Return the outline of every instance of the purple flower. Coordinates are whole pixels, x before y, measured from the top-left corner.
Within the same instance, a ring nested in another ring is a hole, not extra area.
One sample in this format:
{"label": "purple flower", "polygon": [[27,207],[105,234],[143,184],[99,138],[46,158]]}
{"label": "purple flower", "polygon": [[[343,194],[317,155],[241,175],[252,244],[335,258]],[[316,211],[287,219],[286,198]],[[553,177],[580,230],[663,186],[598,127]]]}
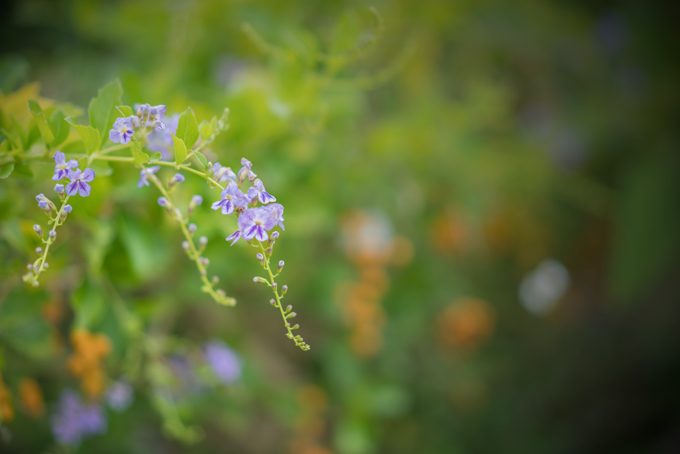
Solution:
{"label": "purple flower", "polygon": [[248,197],[251,202],[256,199],[260,201],[263,204],[267,204],[271,202],[275,202],[276,198],[267,192],[261,180],[260,179],[256,179],[253,184],[253,186],[248,189]]}
{"label": "purple flower", "polygon": [[56,192],[59,194],[63,194],[65,190],[65,188],[63,184],[56,184],[54,188],[55,192]]}
{"label": "purple flower", "polygon": [[79,169],[69,171],[69,175],[68,176],[71,181],[66,185],[66,195],[73,196],[77,194],[83,197],[89,196],[91,188],[88,183],[93,181],[95,174],[93,170],[88,168],[81,172]]}
{"label": "purple flower", "polygon": [[175,134],[178,126],[179,115],[175,114],[167,118],[154,129],[147,137],[147,146],[149,150],[161,153],[163,161],[171,158],[171,153],[173,145],[173,134]]}
{"label": "purple flower", "polygon": [[163,197],[159,197],[157,201],[158,205],[159,205],[162,207],[168,207],[169,205],[167,198]]}
{"label": "purple flower", "polygon": [[231,245],[235,244],[240,238],[241,234],[240,230],[237,230],[231,234],[227,237],[226,236],[226,241],[231,242]]}
{"label": "purple flower", "polygon": [[51,418],[52,429],[55,436],[61,443],[71,445],[76,444],[81,441],[84,437],[105,432],[107,423],[105,416],[100,407],[95,404],[87,404],[83,403],[78,395],[72,391],[68,390],[63,392],[60,398],[56,414]]}
{"label": "purple flower", "polygon": [[203,199],[201,195],[195,195],[193,196],[192,197],[190,203],[191,206],[196,207],[201,205],[203,201]]}
{"label": "purple flower", "polygon": [[72,206],[70,204],[66,204],[65,206],[64,204],[63,211],[66,213],[71,213],[72,211]]}
{"label": "purple flower", "polygon": [[236,175],[230,167],[225,167],[218,163],[214,163],[212,167],[211,172],[215,179],[220,182],[232,181],[236,181]]}
{"label": "purple flower", "polygon": [[211,206],[213,210],[217,210],[221,209],[222,214],[229,215],[236,209],[245,209],[249,202],[247,198],[238,188],[237,184],[234,182],[230,182],[226,188],[221,192],[221,200],[214,202]]}
{"label": "purple flower", "polygon": [[120,117],[116,119],[109,134],[109,139],[114,143],[124,144],[129,143],[134,132],[139,123],[137,117],[133,116],[127,117]]}
{"label": "purple flower", "polygon": [[36,196],[36,200],[38,203],[38,205],[41,209],[46,210],[50,208],[50,202],[45,195],[41,193]]}
{"label": "purple flower", "polygon": [[[279,204],[274,204],[263,207],[253,208],[245,210],[239,217],[238,221],[239,229],[243,238],[247,240],[256,239],[261,242],[268,240],[268,231],[273,228],[282,221],[282,217],[283,207]],[[276,205],[281,207],[280,211],[271,209]]]}
{"label": "purple flower", "polygon": [[143,168],[140,172],[140,178],[138,182],[138,187],[147,186],[149,186],[148,177],[153,174],[157,173],[160,168],[159,166],[153,166],[151,167]]}
{"label": "purple flower", "polygon": [[204,356],[211,368],[213,372],[222,383],[227,384],[235,382],[241,375],[241,363],[239,358],[233,350],[229,348],[226,344],[220,341],[211,341],[204,346]]}
{"label": "purple flower", "polygon": [[79,165],[76,160],[72,160],[66,161],[64,153],[60,151],[56,151],[54,155],[55,166],[54,175],[52,179],[56,181],[60,180],[68,176],[70,170],[75,168]]}
{"label": "purple flower", "polygon": [[148,104],[135,104],[135,112],[137,116],[143,125],[147,127],[155,127],[159,125],[162,125],[162,121],[166,112],[166,106],[162,105],[152,106]]}
{"label": "purple flower", "polygon": [[281,204],[275,203],[262,208],[269,212],[269,215],[274,225],[280,227],[283,231],[285,228],[283,222],[284,221],[283,214],[284,208]]}
{"label": "purple flower", "polygon": [[184,175],[180,173],[176,173],[173,177],[171,181],[172,184],[176,184],[181,183],[185,181],[185,179]]}
{"label": "purple flower", "polygon": [[246,180],[253,180],[256,178],[256,174],[252,170],[252,164],[247,158],[241,158],[241,164],[242,166],[238,173],[238,179],[242,182]]}
{"label": "purple flower", "polygon": [[129,383],[122,381],[117,381],[110,386],[106,394],[106,399],[110,407],[117,411],[123,411],[129,406],[132,400],[133,392],[132,388]]}

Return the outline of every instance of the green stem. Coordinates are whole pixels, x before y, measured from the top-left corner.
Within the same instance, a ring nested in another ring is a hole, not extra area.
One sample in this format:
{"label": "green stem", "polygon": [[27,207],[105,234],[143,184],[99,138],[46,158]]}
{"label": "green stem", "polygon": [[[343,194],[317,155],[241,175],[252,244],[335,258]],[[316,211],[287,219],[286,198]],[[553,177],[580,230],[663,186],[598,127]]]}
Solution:
{"label": "green stem", "polygon": [[207,270],[205,266],[200,260],[201,256],[199,251],[194,244],[193,237],[187,227],[187,221],[174,206],[171,201],[170,195],[166,189],[155,175],[149,174],[148,178],[152,182],[167,201],[170,209],[175,211],[177,219],[179,223],[181,231],[188,245],[188,254],[190,258],[195,264],[199,272],[201,280],[203,284],[202,290],[210,295],[217,303],[233,307],[236,303],[235,299],[225,295],[223,291],[216,290],[208,278]]}
{"label": "green stem", "polygon": [[275,300],[275,306],[279,311],[287,331],[286,336],[294,342],[297,347],[304,351],[310,350],[310,346],[306,343],[300,335],[294,334],[294,326],[288,321],[289,315],[286,310],[284,310],[282,303],[283,295],[280,294],[278,285],[276,283],[275,279],[278,274],[274,274],[271,269],[270,263],[271,259],[271,247],[269,254],[262,243],[259,243],[260,251],[263,255],[264,259],[262,262],[263,269],[267,272],[269,279],[267,283],[273,292]]}
{"label": "green stem", "polygon": [[[61,215],[65,214],[64,208],[68,203],[69,198],[70,200],[70,195],[66,195],[62,201],[61,205],[55,216],[52,220],[52,227],[47,234],[46,238],[42,240],[45,247],[40,257],[34,261],[32,270],[24,276],[24,280],[34,286],[38,286],[38,278],[45,268],[46,259],[50,248],[56,238],[56,231],[58,227],[62,225],[66,217]],[[54,234],[51,237],[50,233]]]}

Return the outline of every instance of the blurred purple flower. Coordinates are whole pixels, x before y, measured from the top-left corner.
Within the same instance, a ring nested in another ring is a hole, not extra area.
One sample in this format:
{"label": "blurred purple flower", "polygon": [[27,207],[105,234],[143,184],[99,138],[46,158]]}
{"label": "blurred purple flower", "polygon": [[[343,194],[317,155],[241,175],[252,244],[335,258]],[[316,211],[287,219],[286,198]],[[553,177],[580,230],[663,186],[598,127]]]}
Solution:
{"label": "blurred purple flower", "polygon": [[84,437],[105,432],[107,423],[106,418],[100,406],[93,404],[89,404],[83,403],[78,395],[72,391],[68,390],[63,392],[60,398],[56,414],[51,418],[52,429],[55,436],[61,443],[71,445],[76,444],[81,441]]}
{"label": "blurred purple flower", "polygon": [[221,165],[222,164],[215,162],[212,167],[211,172],[214,178],[219,182],[234,181],[236,180],[236,175],[230,167],[226,167]]}
{"label": "blurred purple flower", "polygon": [[238,188],[237,184],[234,182],[230,182],[221,194],[221,199],[213,203],[211,207],[214,210],[221,210],[221,213],[227,215],[232,213],[236,209],[245,209],[248,204],[248,199]]}
{"label": "blurred purple flower", "polygon": [[146,103],[144,104],[135,104],[135,112],[141,123],[143,125],[147,127],[155,127],[161,125],[166,111],[166,106],[164,105],[151,106],[151,105]]}
{"label": "blurred purple flower", "polygon": [[152,131],[147,137],[147,146],[151,151],[160,152],[162,160],[167,160],[171,158],[172,154],[171,153],[173,145],[173,136],[177,131],[179,115],[175,114],[167,118]]}
{"label": "blurred purple flower", "polygon": [[241,361],[234,351],[221,341],[215,340],[205,344],[203,350],[205,359],[214,373],[222,383],[227,384],[233,383],[241,377]]}
{"label": "blurred purple flower", "polygon": [[139,123],[138,122],[138,118],[134,116],[130,116],[128,117],[120,117],[116,119],[109,134],[109,139],[114,143],[124,144],[129,143],[134,132]]}
{"label": "blurred purple flower", "polygon": [[260,179],[256,179],[253,184],[248,190],[248,198],[252,201],[257,199],[263,204],[267,204],[271,202],[275,202],[276,198],[267,192],[261,180]]}
{"label": "blurred purple flower", "polygon": [[130,405],[133,395],[133,390],[129,383],[121,381],[117,381],[110,386],[106,394],[106,399],[110,407],[117,411],[123,411]]}
{"label": "blurred purple flower", "polygon": [[153,166],[151,167],[143,168],[140,172],[140,178],[137,186],[141,188],[143,186],[149,186],[148,177],[153,174],[157,173],[160,168],[159,166]]}
{"label": "blurred purple flower", "polygon": [[83,197],[89,196],[91,189],[89,183],[93,181],[95,174],[93,170],[88,168],[81,172],[79,169],[69,171],[68,177],[71,181],[66,185],[66,192],[69,196],[73,196],[77,194]]}
{"label": "blurred purple flower", "polygon": [[241,164],[242,166],[238,173],[238,179],[242,182],[246,180],[253,180],[256,178],[256,174],[252,170],[252,164],[247,158],[241,158]]}
{"label": "blurred purple flower", "polygon": [[55,166],[54,175],[52,179],[56,181],[60,180],[67,177],[70,170],[75,168],[79,165],[76,160],[72,160],[66,161],[64,153],[60,151],[56,151],[54,155]]}

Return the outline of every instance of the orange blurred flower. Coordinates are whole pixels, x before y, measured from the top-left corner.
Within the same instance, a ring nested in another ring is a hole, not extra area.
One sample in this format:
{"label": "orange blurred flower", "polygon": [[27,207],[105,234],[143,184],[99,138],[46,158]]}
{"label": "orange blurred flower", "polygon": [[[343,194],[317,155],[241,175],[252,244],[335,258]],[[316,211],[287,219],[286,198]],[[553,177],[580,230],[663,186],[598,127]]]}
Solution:
{"label": "orange blurred flower", "polygon": [[460,254],[465,250],[468,239],[468,234],[466,226],[463,222],[460,217],[449,212],[442,214],[435,219],[431,229],[431,240],[434,247],[438,252],[449,254]]}
{"label": "orange blurred flower", "polygon": [[44,407],[44,402],[42,392],[38,384],[34,379],[29,378],[25,378],[21,380],[19,387],[19,393],[21,400],[23,409],[31,416],[35,418],[43,416],[45,408]]}
{"label": "orange blurred flower", "polygon": [[74,348],[74,352],[68,360],[68,367],[72,374],[80,379],[82,388],[86,395],[93,399],[99,397],[103,393],[105,386],[105,375],[102,364],[103,361],[110,352],[111,347],[108,338],[101,334],[90,333],[84,330],[77,329],[72,332],[71,337],[71,341]]}
{"label": "orange blurred flower", "polygon": [[12,420],[14,416],[14,410],[11,401],[11,395],[9,390],[0,376],[0,421],[4,422],[8,422]]}
{"label": "orange blurred flower", "polygon": [[471,350],[477,348],[489,338],[494,328],[495,322],[495,316],[492,307],[482,299],[474,298],[459,298],[446,307],[438,316],[438,332],[441,345],[448,348]]}

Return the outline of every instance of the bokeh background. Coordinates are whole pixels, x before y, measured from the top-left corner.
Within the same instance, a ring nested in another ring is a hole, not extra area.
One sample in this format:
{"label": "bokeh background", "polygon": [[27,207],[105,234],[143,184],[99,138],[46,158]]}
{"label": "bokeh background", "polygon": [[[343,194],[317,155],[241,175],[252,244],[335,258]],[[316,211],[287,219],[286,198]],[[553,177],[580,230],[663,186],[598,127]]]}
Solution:
{"label": "bokeh background", "polygon": [[[27,289],[19,279],[36,243],[29,231],[39,213],[33,195],[50,188],[51,162],[45,161],[0,181],[0,370],[16,411],[13,419],[0,425],[0,452],[58,452],[49,420],[62,389],[79,389],[65,365],[72,349],[68,334],[76,319],[113,343],[105,368],[109,380],[125,377],[133,357],[153,366],[153,354],[190,355],[208,341],[223,340],[238,356],[243,372],[233,384],[172,394],[170,411],[154,400],[165,370],[134,381],[134,400],[124,413],[109,412],[106,433],[85,439],[76,452],[486,453],[675,452],[680,448],[680,292],[678,288],[680,215],[678,16],[672,2],[392,1],[271,1],[9,1],[0,18],[0,87],[5,95],[36,81],[42,96],[83,108],[101,85],[120,77],[128,103],[166,104],[172,113],[190,106],[204,119],[230,108],[230,127],[210,150],[215,159],[233,167],[245,155],[286,208],[286,231],[279,243],[277,257],[286,259],[285,281],[311,351],[303,354],[288,342],[266,291],[250,281],[258,269],[250,248],[223,243],[233,227],[208,209],[198,213],[199,230],[209,237],[211,266],[240,305],[233,309],[218,307],[201,294],[195,270],[183,255],[176,226],[164,215],[151,188],[136,189],[137,172],[114,164],[98,173],[91,198],[81,201],[53,253],[50,270],[40,290]],[[38,385],[44,404],[41,412],[20,400],[27,376]],[[208,197],[207,188],[189,178],[187,187]]]}

